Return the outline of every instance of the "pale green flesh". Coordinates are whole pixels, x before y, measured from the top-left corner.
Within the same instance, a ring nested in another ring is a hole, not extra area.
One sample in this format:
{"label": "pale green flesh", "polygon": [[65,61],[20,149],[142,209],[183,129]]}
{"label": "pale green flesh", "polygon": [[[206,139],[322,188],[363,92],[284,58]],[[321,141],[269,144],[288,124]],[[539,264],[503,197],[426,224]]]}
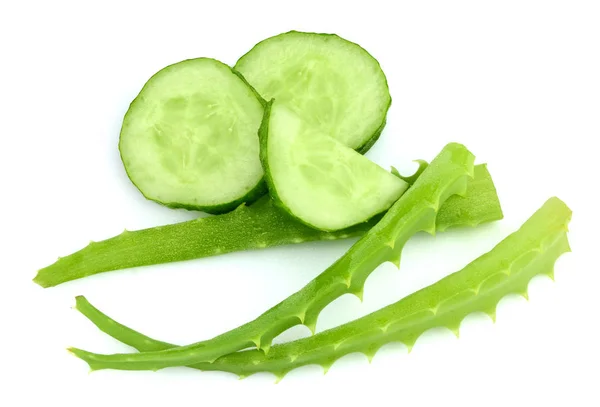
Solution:
{"label": "pale green flesh", "polygon": [[408,189],[408,184],[355,151],[307,124],[289,109],[276,101],[271,108],[267,146],[268,170],[271,184],[275,189],[276,197],[290,213],[304,222],[318,229],[325,230],[338,230],[366,221],[375,215],[388,209]]}
{"label": "pale green flesh", "polygon": [[212,59],[201,58],[181,62],[163,69],[149,80],[131,106],[124,119],[119,146],[124,164],[131,180],[147,198],[169,205],[201,209],[224,205],[241,199],[253,190],[262,179],[263,173],[259,158],[259,142],[257,133],[262,117],[262,105],[249,87],[225,65]]}
{"label": "pale green flesh", "polygon": [[267,39],[258,44],[238,61],[235,67],[262,96],[268,100],[272,98],[288,106],[306,122],[323,133],[331,136],[353,149],[359,149],[364,146],[381,131],[391,100],[386,78],[377,61],[360,46],[334,35],[294,32],[290,32]]}

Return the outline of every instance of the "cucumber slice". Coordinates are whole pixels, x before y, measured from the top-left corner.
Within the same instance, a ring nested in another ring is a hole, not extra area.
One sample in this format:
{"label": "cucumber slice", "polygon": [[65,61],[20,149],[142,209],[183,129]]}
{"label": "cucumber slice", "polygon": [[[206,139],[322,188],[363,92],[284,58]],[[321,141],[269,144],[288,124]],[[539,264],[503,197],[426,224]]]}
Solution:
{"label": "cucumber slice", "polygon": [[286,106],[278,102],[271,101],[266,105],[264,118],[260,129],[261,145],[261,157],[271,195],[276,203],[302,222],[317,229],[331,231],[349,227],[365,221],[386,210],[404,193],[409,184],[375,164],[362,155],[333,138],[328,136],[306,123]]}
{"label": "cucumber slice", "polygon": [[241,73],[266,100],[273,99],[285,104],[305,122],[327,135],[335,138],[347,146],[364,153],[375,143],[384,127],[391,99],[386,78],[377,60],[361,47],[336,35],[299,32],[293,31],[269,38],[261,42],[239,59],[234,68]]}
{"label": "cucumber slice", "polygon": [[148,81],[131,105],[124,118],[119,143],[120,154],[128,176],[145,197],[170,207],[200,210],[211,213],[222,213],[233,209],[243,202],[251,202],[266,192],[259,155],[259,141],[257,133],[263,116],[263,102],[252,88],[228,66],[214,59],[199,58],[180,62],[162,69]]}

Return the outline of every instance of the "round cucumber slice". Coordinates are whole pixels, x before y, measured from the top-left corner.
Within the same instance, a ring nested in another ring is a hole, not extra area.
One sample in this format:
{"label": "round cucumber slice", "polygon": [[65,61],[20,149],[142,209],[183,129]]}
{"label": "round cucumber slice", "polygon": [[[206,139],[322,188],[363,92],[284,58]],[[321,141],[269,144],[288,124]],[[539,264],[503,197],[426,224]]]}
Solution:
{"label": "round cucumber slice", "polygon": [[156,73],[145,85],[131,105],[124,118],[120,136],[119,149],[128,176],[145,197],[170,207],[200,210],[211,213],[222,213],[233,209],[243,202],[251,202],[266,192],[259,155],[258,131],[263,115],[263,102],[243,79],[228,66],[214,59],[199,58],[183,61],[169,66]]}
{"label": "round cucumber slice", "polygon": [[261,157],[271,195],[276,203],[302,222],[317,229],[331,231],[346,228],[365,221],[389,208],[408,188],[409,184],[375,164],[365,157],[337,140],[324,134],[305,122],[288,107],[276,101],[268,102],[260,131],[261,143]]}
{"label": "round cucumber slice", "polygon": [[272,98],[286,105],[305,122],[325,134],[362,153],[366,152],[377,140],[384,126],[391,99],[386,78],[377,60],[361,47],[336,35],[299,32],[293,31],[269,38],[261,42],[239,59],[234,68],[241,73],[263,98],[268,100]]}

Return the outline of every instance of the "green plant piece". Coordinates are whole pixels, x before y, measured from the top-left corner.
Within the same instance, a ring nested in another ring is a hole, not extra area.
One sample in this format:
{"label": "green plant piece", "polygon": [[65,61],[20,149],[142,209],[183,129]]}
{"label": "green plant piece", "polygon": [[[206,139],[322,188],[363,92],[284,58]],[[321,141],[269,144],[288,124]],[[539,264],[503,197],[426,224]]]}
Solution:
{"label": "green plant piece", "polygon": [[438,232],[443,232],[451,228],[462,227],[475,227],[483,223],[502,219],[503,215],[499,199],[490,174],[485,164],[475,165],[474,178],[468,180],[467,194],[465,196],[455,195],[449,198],[442,206],[436,219],[436,228]]}
{"label": "green plant piece", "polygon": [[259,155],[259,142],[257,134],[263,115],[263,101],[239,74],[223,63],[210,58],[198,58],[184,61],[168,66],[152,76],[132,103],[123,120],[119,144],[121,157],[129,178],[145,197],[170,207],[200,210],[211,213],[227,212],[246,202],[252,202],[266,192]]}
{"label": "green plant piece", "polygon": [[261,41],[239,59],[234,68],[241,73],[263,98],[269,100],[273,98],[287,106],[300,116],[302,120],[322,133],[333,137],[345,145],[362,153],[366,152],[375,143],[384,127],[391,99],[386,78],[377,60],[361,47],[336,35],[291,31]]}
{"label": "green plant piece", "polygon": [[101,355],[73,349],[74,353],[88,363],[93,370],[110,368],[128,370],[155,370],[172,366],[185,366],[201,362],[211,362],[224,355],[253,346],[267,352],[274,337],[293,326],[303,324],[314,332],[318,315],[324,307],[342,295],[349,293],[361,297],[366,278],[381,264],[388,261],[399,266],[401,250],[408,239],[419,231],[434,233],[437,212],[448,197],[455,194],[465,195],[468,177],[473,177],[474,169],[473,165],[474,157],[463,145],[453,143],[446,146],[417,180],[415,184],[397,201],[375,226],[370,230],[331,266],[300,290],[261,315],[257,319],[209,340],[189,345],[157,352],[148,352],[132,354]]}
{"label": "green plant piece", "polygon": [[[382,214],[367,222],[339,231],[325,232],[314,229],[302,224],[274,205],[269,196],[264,196],[250,206],[242,205],[233,212],[179,223],[135,231],[125,231],[119,235],[103,241],[91,242],[84,248],[70,255],[60,258],[57,262],[38,271],[34,281],[43,287],[50,287],[99,273],[121,269],[208,257],[232,252],[312,241],[333,240],[362,236],[378,222]],[[464,197],[452,196],[441,206],[436,222],[437,231],[453,227],[471,226],[502,219],[502,209],[491,176],[484,164],[475,166],[475,178],[468,181],[468,194]],[[427,166],[422,160],[418,174]]]}
{"label": "green plant piece", "polygon": [[[503,297],[512,293],[526,295],[528,283],[535,275],[544,274],[552,278],[555,261],[562,254],[570,250],[567,238],[567,227],[572,214],[569,208],[557,198],[551,198],[516,232],[508,236],[492,250],[472,262],[461,270],[382,309],[356,320],[307,338],[272,347],[268,354],[258,350],[242,351],[223,356],[212,363],[201,363],[190,366],[201,370],[214,370],[231,372],[243,377],[259,372],[272,372],[280,379],[292,369],[309,364],[320,364],[326,371],[338,359],[344,355],[355,352],[363,352],[370,360],[380,347],[389,342],[402,342],[410,349],[420,335],[428,329],[436,327],[446,327],[457,333],[461,322],[469,314],[477,311],[486,313],[495,321],[495,307]],[[143,352],[164,350],[176,346],[143,335],[113,320],[96,309],[83,297],[77,297],[76,308],[100,329],[109,335]]]}
{"label": "green plant piece", "polygon": [[402,176],[396,168],[392,166],[391,169],[392,174],[393,174],[400,178],[406,182],[410,185],[414,184],[416,180],[422,173],[425,169],[427,167],[428,163],[424,160],[417,159],[417,160],[412,161],[419,165],[418,169],[417,169],[413,175],[409,176]]}
{"label": "green plant piece", "polygon": [[388,209],[408,188],[409,184],[397,176],[385,170],[367,158],[333,138],[309,126],[297,115],[284,105],[272,100],[266,105],[263,121],[259,133],[261,145],[260,154],[270,194],[276,204],[298,220],[317,229],[329,231],[342,229],[365,222]]}

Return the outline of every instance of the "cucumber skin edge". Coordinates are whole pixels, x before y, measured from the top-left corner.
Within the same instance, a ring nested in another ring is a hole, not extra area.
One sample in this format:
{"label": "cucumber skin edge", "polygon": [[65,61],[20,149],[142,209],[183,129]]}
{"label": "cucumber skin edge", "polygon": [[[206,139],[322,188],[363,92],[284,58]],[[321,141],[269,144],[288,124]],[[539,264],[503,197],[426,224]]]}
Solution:
{"label": "cucumber skin edge", "polygon": [[[149,197],[139,188],[130,175],[126,165],[125,165],[121,148],[121,138],[123,134],[123,124],[119,136],[119,142],[118,146],[120,158],[128,178],[131,182],[145,198],[149,200],[173,209],[183,209],[197,211],[202,211],[214,215],[226,213],[235,209],[240,205],[244,203],[249,204],[255,201],[268,192],[267,187],[262,177],[253,188],[243,196],[227,203],[206,206],[185,204],[174,202],[165,202]],[[146,82],[138,94],[130,104],[123,118],[123,122],[150,81],[157,75],[167,69],[184,62],[199,60],[210,60],[227,67],[239,79],[249,88],[260,103],[264,107],[266,102],[258,93],[247,81],[242,74],[217,59],[204,57],[196,58],[183,60],[167,66],[154,73]]]}
{"label": "cucumber skin edge", "polygon": [[263,118],[259,127],[260,159],[264,172],[264,179],[268,188],[268,190],[274,205],[300,223],[317,230],[313,225],[307,223],[293,214],[288,207],[284,205],[278,194],[270,172],[270,168],[268,162],[268,148],[269,126],[271,109],[274,99],[270,99],[266,104],[264,110]]}
{"label": "cucumber skin edge", "polygon": [[263,178],[267,186],[269,194],[275,206],[282,210],[296,220],[304,224],[304,222],[293,215],[285,205],[284,206],[278,194],[274,183],[270,173],[270,169],[268,163],[268,149],[269,125],[271,109],[274,99],[270,99],[266,104],[264,108],[263,117],[258,133],[259,137],[259,147],[260,161],[263,168],[264,174]]}
{"label": "cucumber skin edge", "polygon": [[238,70],[238,65],[242,59],[248,55],[264,42],[273,38],[293,33],[300,34],[312,34],[327,37],[336,37],[347,42],[355,45],[362,50],[375,61],[382,73],[385,80],[385,84],[388,91],[389,101],[385,109],[383,116],[383,120],[381,124],[369,138],[361,145],[355,148],[356,151],[364,155],[378,140],[387,122],[387,115],[392,103],[392,99],[387,78],[378,60],[359,44],[342,37],[336,34],[329,33],[306,32],[295,30],[291,30],[289,31],[272,36],[258,42],[253,47],[240,57],[232,69],[233,69],[234,73],[239,74],[243,79],[264,102],[263,106],[266,106],[266,100],[252,87]]}
{"label": "cucumber skin edge", "polygon": [[268,102],[261,96],[258,92],[247,80],[243,75],[242,73],[238,71],[234,68],[231,68],[232,71],[234,75],[235,75],[240,79],[248,86],[259,101],[263,107],[263,109],[265,108]]}
{"label": "cucumber skin edge", "polygon": [[387,119],[387,112],[391,104],[391,98],[389,103],[387,107],[385,115],[382,123],[373,135],[361,146],[355,150],[362,155],[363,155],[369,151],[372,147],[379,139],[383,130],[386,125]]}

